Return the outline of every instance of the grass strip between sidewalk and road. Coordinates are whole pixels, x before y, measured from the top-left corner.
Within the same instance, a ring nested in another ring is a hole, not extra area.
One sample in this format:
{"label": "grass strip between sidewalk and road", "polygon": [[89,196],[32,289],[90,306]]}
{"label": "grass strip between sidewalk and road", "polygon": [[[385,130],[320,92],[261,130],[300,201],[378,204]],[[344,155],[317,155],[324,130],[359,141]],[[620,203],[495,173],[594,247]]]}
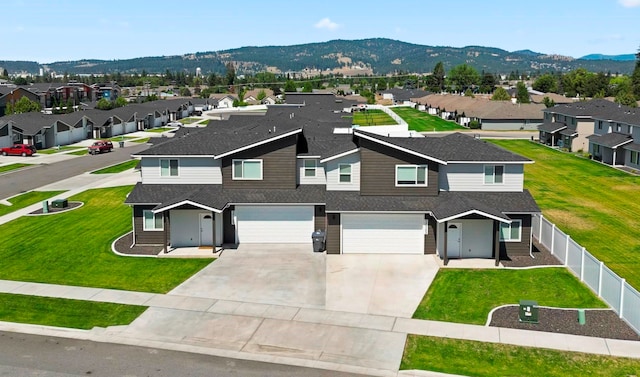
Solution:
{"label": "grass strip between sidewalk and road", "polygon": [[425,112],[409,107],[394,107],[390,109],[408,123],[409,129],[420,132],[435,131],[447,131],[466,130],[468,129],[452,121],[445,120],[439,117],[431,115]]}
{"label": "grass strip between sidewalk and road", "polygon": [[3,173],[20,169],[30,166],[34,165],[33,164],[19,163],[14,163],[8,165],[0,166],[0,173]]}
{"label": "grass strip between sidewalk and road", "polygon": [[0,293],[0,321],[23,323],[78,329],[90,329],[94,327],[103,327],[129,324],[148,308],[143,306],[128,305],[80,300]]}
{"label": "grass strip between sidewalk and road", "polygon": [[32,191],[18,195],[7,200],[9,202],[13,205],[10,206],[0,204],[0,216],[8,214],[15,211],[40,202],[65,192],[64,190],[60,191]]}
{"label": "grass strip between sidewalk and road", "polygon": [[0,279],[103,288],[159,293],[166,293],[210,263],[211,259],[139,258],[118,256],[111,251],[111,245],[114,240],[132,229],[131,208],[123,203],[127,195],[132,189],[132,185],[112,188],[92,189],[70,197],[69,201],[84,202],[83,206],[72,211],[45,216],[22,217],[0,225],[0,259],[2,263]]}
{"label": "grass strip between sidewalk and road", "polygon": [[114,165],[110,166],[91,172],[91,174],[108,174],[119,173],[128,170],[133,169],[139,162],[139,160],[134,159],[130,160]]}
{"label": "grass strip between sidewalk and road", "polygon": [[147,143],[150,139],[150,137],[145,137],[147,138],[143,138],[132,140],[129,142],[142,143]]}
{"label": "grass strip between sidewalk and road", "polygon": [[86,147],[80,146],[58,146],[60,147],[55,147],[46,149],[38,150],[37,153],[42,154],[54,154],[63,152],[71,150],[75,150],[86,149]]}
{"label": "grass strip between sidewalk and road", "polygon": [[158,133],[166,132],[167,131],[173,130],[176,128],[164,127],[160,127],[162,128],[158,128],[146,129],[145,132]]}
{"label": "grass strip between sidewalk and road", "polygon": [[637,359],[554,350],[475,341],[412,335],[408,335],[402,360],[399,370],[425,370],[451,374],[486,377],[501,376],[553,377],[576,376],[640,376],[640,359]]}
{"label": "grass strip between sidewalk and road", "polygon": [[518,304],[521,299],[537,301],[539,305],[566,308],[607,308],[601,300],[566,269],[561,267],[514,270],[510,269],[440,269],[414,314],[413,318],[462,323],[484,325],[491,310],[499,306],[509,304]]}
{"label": "grass strip between sidewalk and road", "polygon": [[640,291],[640,215],[640,202],[637,198],[640,188],[640,178],[591,160],[555,150],[527,140],[490,140],[495,144],[533,160],[535,164],[526,164],[524,174],[525,180],[524,185],[531,193],[542,210],[543,215],[559,228],[634,287]]}

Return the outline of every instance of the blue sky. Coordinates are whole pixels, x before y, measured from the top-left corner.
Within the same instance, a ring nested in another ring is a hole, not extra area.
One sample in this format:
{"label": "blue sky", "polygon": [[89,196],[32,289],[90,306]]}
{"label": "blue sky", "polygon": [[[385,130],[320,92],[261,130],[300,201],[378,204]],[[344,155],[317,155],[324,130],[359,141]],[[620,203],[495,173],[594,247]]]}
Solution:
{"label": "blue sky", "polygon": [[392,2],[388,1],[263,1],[121,0],[99,1],[73,0],[11,0],[2,3],[3,36],[0,40],[0,60],[33,60],[43,63],[66,60],[89,59],[122,59],[145,56],[175,55],[203,51],[214,51],[248,46],[287,45],[326,41],[334,39],[358,39],[384,37],[423,45],[463,47],[469,45],[496,47],[511,51],[529,49],[537,52],[578,57],[591,53],[616,54],[636,53],[640,45],[640,0],[433,0]]}

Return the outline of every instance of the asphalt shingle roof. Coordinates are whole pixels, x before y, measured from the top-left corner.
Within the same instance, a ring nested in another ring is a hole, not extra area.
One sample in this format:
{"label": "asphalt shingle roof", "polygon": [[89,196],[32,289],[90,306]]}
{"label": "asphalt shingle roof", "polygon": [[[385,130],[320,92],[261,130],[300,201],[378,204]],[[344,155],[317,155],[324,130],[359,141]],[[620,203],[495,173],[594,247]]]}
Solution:
{"label": "asphalt shingle roof", "polygon": [[567,128],[567,127],[564,123],[552,122],[550,123],[545,123],[538,125],[538,129],[539,131],[543,131],[549,133],[554,133],[558,132]]}
{"label": "asphalt shingle roof", "polygon": [[599,135],[595,134],[587,137],[589,141],[602,146],[610,148],[614,148],[632,142],[633,140],[631,136],[627,134],[612,132],[614,133],[608,133],[603,135]]}

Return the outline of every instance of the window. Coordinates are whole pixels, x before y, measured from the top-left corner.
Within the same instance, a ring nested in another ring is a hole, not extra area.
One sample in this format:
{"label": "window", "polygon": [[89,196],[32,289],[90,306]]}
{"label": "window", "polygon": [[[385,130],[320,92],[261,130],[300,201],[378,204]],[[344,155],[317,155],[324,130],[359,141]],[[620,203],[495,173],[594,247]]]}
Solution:
{"label": "window", "polygon": [[427,173],[428,167],[421,165],[396,165],[396,186],[427,186]]}
{"label": "window", "polygon": [[640,163],[640,153],[637,151],[630,151],[630,163],[632,164],[639,165]]}
{"label": "window", "polygon": [[263,175],[262,166],[262,160],[233,160],[232,165],[233,163],[233,179],[242,180],[262,180]]}
{"label": "window", "polygon": [[150,210],[144,210],[143,215],[144,219],[143,228],[144,231],[159,231],[163,230],[163,218],[162,214],[158,214],[154,213]]}
{"label": "window", "polygon": [[316,175],[316,162],[315,160],[305,159],[304,162],[304,176],[307,177],[315,177]]}
{"label": "window", "polygon": [[522,220],[512,220],[511,224],[501,223],[500,232],[500,240],[508,242],[517,242],[521,241],[521,234]]}
{"label": "window", "polygon": [[500,165],[484,165],[484,184],[499,184],[503,183],[504,166]]}
{"label": "window", "polygon": [[350,183],[351,181],[351,165],[349,164],[340,164],[339,167],[339,182],[342,183]]}
{"label": "window", "polygon": [[597,128],[600,130],[602,130],[603,124],[603,123],[600,119],[597,124]]}
{"label": "window", "polygon": [[592,144],[593,146],[593,155],[595,155],[599,156],[600,154],[600,145],[596,144]]}
{"label": "window", "polygon": [[160,159],[161,176],[166,177],[172,176],[170,177],[178,176],[178,160],[176,159]]}

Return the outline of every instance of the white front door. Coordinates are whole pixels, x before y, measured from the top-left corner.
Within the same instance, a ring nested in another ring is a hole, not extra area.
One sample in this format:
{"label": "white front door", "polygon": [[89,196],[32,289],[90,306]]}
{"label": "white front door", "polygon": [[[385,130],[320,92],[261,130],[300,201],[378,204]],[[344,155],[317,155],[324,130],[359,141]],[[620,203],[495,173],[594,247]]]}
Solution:
{"label": "white front door", "polygon": [[447,256],[450,258],[460,258],[461,245],[462,227],[462,223],[449,223],[447,226]]}
{"label": "white front door", "polygon": [[211,214],[200,214],[200,246],[213,246],[213,218]]}

